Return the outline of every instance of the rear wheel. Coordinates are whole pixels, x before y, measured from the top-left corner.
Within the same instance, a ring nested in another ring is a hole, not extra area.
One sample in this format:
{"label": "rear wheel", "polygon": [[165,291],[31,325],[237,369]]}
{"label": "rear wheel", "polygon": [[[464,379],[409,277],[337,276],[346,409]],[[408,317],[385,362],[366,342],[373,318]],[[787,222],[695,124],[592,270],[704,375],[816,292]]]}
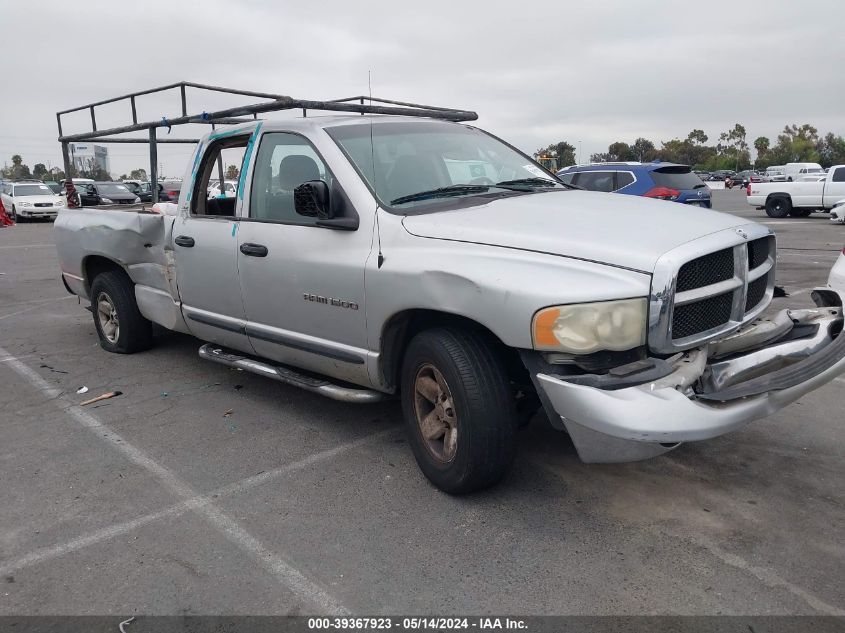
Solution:
{"label": "rear wheel", "polygon": [[92,312],[101,347],[109,352],[129,354],[148,349],[152,346],[152,323],[140,314],[134,295],[134,285],[123,271],[107,271],[96,276],[91,286]]}
{"label": "rear wheel", "polygon": [[507,373],[487,337],[472,331],[454,328],[437,328],[417,334],[409,344],[402,366],[401,387],[402,405],[407,434],[418,465],[429,480],[440,489],[451,494],[462,494],[488,487],[498,482],[507,472],[513,460],[518,421]]}
{"label": "rear wheel", "polygon": [[774,218],[783,218],[787,216],[792,209],[792,205],[790,199],[783,197],[773,197],[766,200],[765,208],[767,215]]}

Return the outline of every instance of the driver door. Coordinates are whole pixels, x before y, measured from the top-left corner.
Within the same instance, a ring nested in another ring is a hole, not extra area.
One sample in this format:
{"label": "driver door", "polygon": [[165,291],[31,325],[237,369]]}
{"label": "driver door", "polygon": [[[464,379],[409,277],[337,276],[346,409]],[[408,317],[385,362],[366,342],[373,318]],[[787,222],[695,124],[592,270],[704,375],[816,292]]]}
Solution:
{"label": "driver door", "polygon": [[262,136],[254,165],[248,210],[243,211],[238,236],[238,268],[250,342],[260,356],[358,384],[368,385],[364,285],[365,263],[371,252],[372,224],[349,231],[316,226],[316,218],[297,215],[294,205],[294,189],[305,181],[322,180],[328,184],[332,195],[345,195],[320,155],[305,137],[292,133],[270,132]]}

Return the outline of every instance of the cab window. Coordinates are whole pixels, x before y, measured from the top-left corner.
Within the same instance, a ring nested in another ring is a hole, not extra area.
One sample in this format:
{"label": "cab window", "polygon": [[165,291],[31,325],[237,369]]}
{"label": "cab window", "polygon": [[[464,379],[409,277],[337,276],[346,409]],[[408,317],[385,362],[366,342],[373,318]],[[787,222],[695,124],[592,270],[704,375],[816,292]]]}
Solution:
{"label": "cab window", "polygon": [[333,177],[316,151],[306,139],[298,135],[290,133],[267,133],[262,138],[255,162],[250,199],[250,219],[279,222],[290,224],[315,225],[318,218],[302,216],[296,213],[294,206],[294,189],[307,181],[321,180],[332,187]]}

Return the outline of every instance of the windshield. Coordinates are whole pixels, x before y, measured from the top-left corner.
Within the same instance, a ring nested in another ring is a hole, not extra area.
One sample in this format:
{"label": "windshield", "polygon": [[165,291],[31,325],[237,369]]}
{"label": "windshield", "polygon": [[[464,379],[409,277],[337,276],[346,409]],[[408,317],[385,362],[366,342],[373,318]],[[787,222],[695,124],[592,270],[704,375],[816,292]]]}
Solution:
{"label": "windshield", "polygon": [[383,205],[404,209],[442,203],[443,198],[461,198],[488,194],[515,195],[556,188],[565,189],[565,185],[524,155],[488,134],[468,126],[437,122],[375,122],[370,125],[358,124],[326,128],[327,132],[342,148]]}
{"label": "windshield", "polygon": [[704,187],[706,186],[696,174],[692,172],[689,167],[677,166],[655,169],[650,173],[655,185],[680,190],[686,190]]}
{"label": "windshield", "polygon": [[98,183],[96,185],[98,193],[105,195],[132,195],[125,185],[117,183]]}
{"label": "windshield", "polygon": [[34,184],[30,185],[16,185],[14,188],[14,196],[46,196],[44,195],[54,196],[53,191],[48,186],[41,184]]}

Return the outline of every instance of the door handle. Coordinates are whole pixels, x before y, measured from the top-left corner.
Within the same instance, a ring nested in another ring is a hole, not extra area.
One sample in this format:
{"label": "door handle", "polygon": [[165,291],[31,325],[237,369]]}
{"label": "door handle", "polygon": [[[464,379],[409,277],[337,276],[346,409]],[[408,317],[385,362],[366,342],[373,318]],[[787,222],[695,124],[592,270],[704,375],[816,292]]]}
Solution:
{"label": "door handle", "polygon": [[268,251],[267,247],[259,244],[249,243],[245,243],[240,245],[240,252],[247,256],[258,257],[266,257],[269,251]]}
{"label": "door handle", "polygon": [[176,237],[174,241],[176,245],[188,248],[195,246],[195,241],[192,237],[188,236],[181,235]]}

